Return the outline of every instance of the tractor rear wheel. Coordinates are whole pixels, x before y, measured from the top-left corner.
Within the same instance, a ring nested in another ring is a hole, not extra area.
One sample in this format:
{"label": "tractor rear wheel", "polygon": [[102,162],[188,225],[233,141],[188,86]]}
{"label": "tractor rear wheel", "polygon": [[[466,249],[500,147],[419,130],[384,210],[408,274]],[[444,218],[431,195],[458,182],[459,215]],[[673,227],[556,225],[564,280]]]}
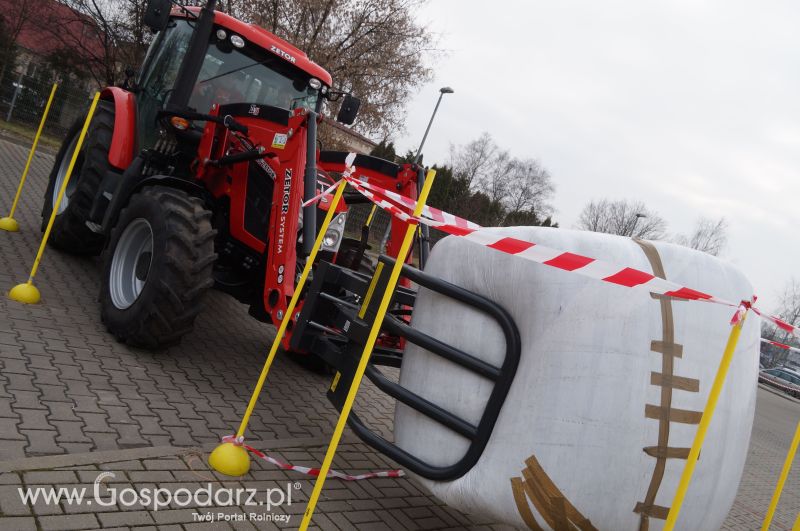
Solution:
{"label": "tractor rear wheel", "polygon": [[106,250],[100,297],[101,317],[107,328],[118,340],[134,346],[156,349],[176,343],[193,328],[194,320],[202,309],[202,298],[213,284],[212,275],[213,264],[217,256],[214,252],[214,237],[216,233],[211,224],[211,212],[205,209],[201,200],[177,189],[161,186],[146,187],[131,197],[129,203],[121,212]]}
{"label": "tractor rear wheel", "polygon": [[[79,255],[96,255],[101,252],[104,241],[103,235],[91,231],[86,224],[96,194],[100,187],[102,179],[110,167],[108,158],[113,132],[115,115],[112,102],[100,101],[97,107],[62,200],[48,241],[53,247],[67,253]],[[67,136],[58,153],[50,175],[42,212],[42,230],[44,231],[52,212],[57,197],[66,176],[67,170],[75,150],[83,123],[83,119],[79,119],[70,129]]]}

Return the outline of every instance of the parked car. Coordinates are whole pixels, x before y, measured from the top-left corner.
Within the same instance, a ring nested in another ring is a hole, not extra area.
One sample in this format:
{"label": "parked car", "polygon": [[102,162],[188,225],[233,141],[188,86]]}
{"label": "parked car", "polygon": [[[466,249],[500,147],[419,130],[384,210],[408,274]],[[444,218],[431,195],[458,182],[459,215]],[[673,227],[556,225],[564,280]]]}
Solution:
{"label": "parked car", "polygon": [[792,396],[800,398],[800,373],[787,368],[780,367],[760,371],[759,376],[759,382],[776,388]]}

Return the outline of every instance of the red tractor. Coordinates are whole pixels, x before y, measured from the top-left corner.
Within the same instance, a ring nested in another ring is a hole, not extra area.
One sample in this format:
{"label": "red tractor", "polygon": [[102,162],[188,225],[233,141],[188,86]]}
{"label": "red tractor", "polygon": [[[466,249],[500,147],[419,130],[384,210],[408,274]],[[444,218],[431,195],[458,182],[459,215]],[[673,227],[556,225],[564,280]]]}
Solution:
{"label": "red tractor", "polygon": [[[346,153],[318,149],[317,124],[326,101],[341,101],[337,121],[352,125],[361,102],[355,96],[333,90],[331,75],[295,47],[263,29],[214,10],[215,0],[202,8],[171,8],[169,0],[152,0],[144,21],[157,34],[134,83],[125,88],[105,88],[53,227],[50,243],[64,252],[87,255],[105,254],[100,300],[103,323],[122,342],[153,349],[175,342],[191,330],[205,292],[213,285],[249,305],[251,315],[268,323],[298,317],[284,315],[299,272],[317,234],[317,209],[327,210],[327,199],[304,209],[300,204],[334,181],[328,174],[343,171]],[[377,184],[416,198],[419,167],[361,155],[355,160],[360,174]],[[343,237],[348,207],[341,206],[324,240],[322,259],[359,269],[365,242]],[[59,151],[50,178],[42,214],[47,221],[79,136],[80,123],[75,124]],[[390,238],[387,253],[396,255],[399,238]],[[403,227],[395,223],[394,234],[402,234]]]}
{"label": "red tractor", "polygon": [[[116,338],[132,345],[155,348],[174,343],[191,331],[205,294],[213,285],[249,305],[252,316],[273,324],[289,318],[283,347],[305,356],[313,367],[333,367],[337,372],[328,397],[340,411],[381,297],[369,297],[384,290],[391,267],[376,267],[372,280],[362,264],[368,231],[359,240],[344,238],[346,205],[336,213],[304,297],[294,316],[285,312],[318,231],[316,210],[326,210],[331,201],[325,197],[317,205],[301,206],[334,180],[329,174],[344,171],[346,153],[318,149],[317,124],[325,101],[341,100],[337,120],[352,125],[361,101],[332,88],[331,76],[299,50],[265,30],[214,11],[215,0],[201,8],[171,8],[170,0],[150,0],[144,22],[157,33],[135,82],[129,88],[105,88],[53,226],[49,243],[67,253],[104,256],[100,297],[102,321]],[[404,284],[397,292],[366,374],[380,390],[464,436],[469,444],[463,457],[451,465],[430,464],[385,440],[351,413],[349,424],[364,441],[423,477],[442,480],[463,476],[479,459],[513,380],[520,354],[519,332],[510,316],[494,302],[405,265],[403,269]],[[493,391],[478,422],[468,421],[422,398],[382,375],[376,365],[400,366],[406,341],[493,381]],[[416,295],[411,282],[482,311],[505,331],[507,355],[502,365],[496,367],[409,326]],[[416,199],[423,169],[413,164],[400,165],[360,154],[355,160],[358,177]],[[81,123],[75,124],[58,153],[45,198],[43,218],[48,220],[78,139]],[[397,255],[406,227],[394,222],[382,264],[390,264]],[[345,197],[350,205],[365,198],[356,194]]]}

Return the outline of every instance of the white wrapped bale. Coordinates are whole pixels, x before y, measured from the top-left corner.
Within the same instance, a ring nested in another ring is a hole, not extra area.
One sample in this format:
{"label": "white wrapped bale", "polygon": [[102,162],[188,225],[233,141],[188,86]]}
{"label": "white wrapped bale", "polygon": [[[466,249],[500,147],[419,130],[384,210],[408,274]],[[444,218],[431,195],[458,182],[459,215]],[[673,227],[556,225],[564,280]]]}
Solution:
{"label": "white wrapped bale", "polygon": [[[420,480],[436,496],[456,508],[522,527],[561,528],[567,520],[582,528],[615,530],[662,529],[729,333],[734,309],[709,303],[655,298],[644,290],[621,287],[510,256],[452,236],[435,245],[425,271],[501,304],[515,320],[523,343],[518,371],[488,444],[479,462],[462,478],[446,482]],[[680,515],[680,529],[706,530],[720,528],[733,502],[745,461],[754,414],[758,365],[759,321],[752,315],[746,323]],[[751,298],[752,286],[735,267],[709,255],[664,242],[638,243],[631,239],[589,232],[531,227],[491,229],[497,233],[657,274],[661,268],[668,280],[732,301]],[[400,384],[476,425],[493,383],[410,344],[405,351]],[[422,288],[412,317],[414,327],[499,367],[504,357],[505,342],[498,326],[484,313]],[[398,403],[394,438],[400,447],[439,467],[454,463],[464,454],[469,443],[459,435]]]}

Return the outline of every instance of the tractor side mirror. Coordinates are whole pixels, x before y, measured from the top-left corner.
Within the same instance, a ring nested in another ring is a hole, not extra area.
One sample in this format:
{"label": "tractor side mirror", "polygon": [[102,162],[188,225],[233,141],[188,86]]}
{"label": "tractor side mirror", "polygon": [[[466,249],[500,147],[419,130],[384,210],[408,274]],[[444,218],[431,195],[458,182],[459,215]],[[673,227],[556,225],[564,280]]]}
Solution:
{"label": "tractor side mirror", "polygon": [[149,0],[146,7],[143,17],[143,24],[147,27],[154,33],[156,33],[166,28],[168,23],[171,10],[171,4],[170,0]]}
{"label": "tractor side mirror", "polygon": [[135,82],[135,78],[138,72],[133,68],[129,66],[126,67],[124,72],[125,76],[122,86],[122,88],[126,90],[130,90],[134,88]]}
{"label": "tractor side mirror", "polygon": [[337,121],[346,125],[352,125],[354,122],[360,108],[361,103],[361,99],[346,93],[336,118]]}

